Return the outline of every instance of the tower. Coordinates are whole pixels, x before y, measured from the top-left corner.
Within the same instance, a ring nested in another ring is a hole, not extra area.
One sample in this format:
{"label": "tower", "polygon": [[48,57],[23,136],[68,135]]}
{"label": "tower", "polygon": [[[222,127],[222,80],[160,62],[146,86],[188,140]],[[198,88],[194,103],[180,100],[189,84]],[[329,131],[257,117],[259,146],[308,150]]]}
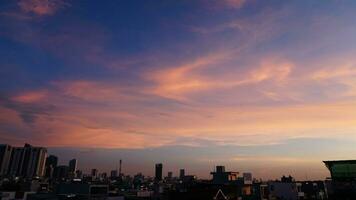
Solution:
{"label": "tower", "polygon": [[119,177],[123,176],[122,175],[122,161],[120,158],[119,165]]}
{"label": "tower", "polygon": [[162,163],[159,163],[155,165],[155,180],[157,181],[161,181],[162,179],[163,167]]}

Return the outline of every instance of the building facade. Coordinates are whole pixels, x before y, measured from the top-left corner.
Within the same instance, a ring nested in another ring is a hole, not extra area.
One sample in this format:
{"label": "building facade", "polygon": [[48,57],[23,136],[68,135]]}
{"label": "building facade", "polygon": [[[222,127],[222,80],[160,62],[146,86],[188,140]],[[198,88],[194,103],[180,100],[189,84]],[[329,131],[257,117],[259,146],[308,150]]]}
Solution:
{"label": "building facade", "polygon": [[0,177],[6,175],[7,175],[9,166],[10,164],[11,155],[12,151],[12,147],[9,145],[0,145]]}

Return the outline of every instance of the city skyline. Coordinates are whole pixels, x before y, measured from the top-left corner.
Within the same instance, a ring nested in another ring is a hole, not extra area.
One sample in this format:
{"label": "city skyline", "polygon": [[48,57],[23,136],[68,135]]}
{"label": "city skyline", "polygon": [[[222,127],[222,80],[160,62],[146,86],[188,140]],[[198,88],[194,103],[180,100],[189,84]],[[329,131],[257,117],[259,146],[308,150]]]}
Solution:
{"label": "city skyline", "polygon": [[78,168],[97,168],[110,172],[121,158],[124,162],[123,172],[132,174],[140,172],[154,176],[154,163],[164,163],[163,174],[172,171],[176,176],[181,168],[186,169],[186,174],[193,174],[204,178],[216,165],[225,165],[228,169],[244,172],[252,172],[256,177],[267,179],[289,174],[299,179],[323,179],[330,174],[321,161],[354,159],[356,155],[356,61],[356,28],[354,24],[356,1],[289,1],[223,0],[219,1],[189,0],[175,1],[159,0],[152,2],[136,0],[110,1],[105,2],[57,0],[50,1],[28,0],[0,2],[0,143],[21,146],[25,143],[47,147],[48,153],[58,155],[67,164],[70,159],[78,158]]}
{"label": "city skyline", "polygon": [[[154,166],[144,168],[133,168],[129,165],[126,172],[122,172],[122,159],[119,159],[119,167],[114,158],[111,162],[116,163],[114,168],[103,169],[99,169],[97,165],[92,163],[88,165],[85,161],[81,168],[78,168],[78,159],[73,157],[68,160],[62,158],[56,155],[47,153],[47,148],[43,147],[33,146],[31,144],[26,143],[23,147],[13,146],[6,144],[0,144],[0,176],[9,176],[30,178],[34,177],[43,178],[73,178],[94,177],[98,178],[102,176],[114,178],[119,177],[133,177],[137,175],[144,176],[151,179],[156,182],[160,182],[164,180],[169,180],[173,178],[183,180],[187,178],[196,177],[193,179],[204,180],[211,180],[215,177],[211,175],[217,172],[227,172],[224,165],[220,165],[226,161],[220,161],[220,163],[213,166],[214,167],[209,166],[210,170],[209,174],[204,174],[206,170],[199,169],[196,171],[190,169],[182,168],[172,170],[173,165],[170,163],[155,163]],[[252,180],[252,173],[249,171],[230,171],[235,180],[242,175],[248,177]],[[275,178],[264,178],[255,176],[253,180],[262,180],[267,181],[279,180],[282,175],[277,173]],[[306,172],[306,177],[294,180],[301,181],[306,181],[317,180],[310,177],[308,177]],[[280,171],[279,173],[284,173],[283,178],[287,173],[290,177],[294,172],[290,171],[286,171],[286,173]],[[86,158],[77,154],[78,158]],[[199,176],[191,172],[196,172],[201,176]],[[137,163],[132,166],[138,166]],[[93,154],[93,150],[89,153]],[[185,174],[188,170],[189,174]],[[270,170],[265,167],[264,169]]]}

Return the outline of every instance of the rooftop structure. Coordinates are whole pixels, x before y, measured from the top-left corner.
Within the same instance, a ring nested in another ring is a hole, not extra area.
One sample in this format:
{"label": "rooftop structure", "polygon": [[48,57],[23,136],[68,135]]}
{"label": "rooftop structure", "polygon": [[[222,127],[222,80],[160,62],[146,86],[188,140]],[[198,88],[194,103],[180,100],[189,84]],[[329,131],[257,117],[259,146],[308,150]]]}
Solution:
{"label": "rooftop structure", "polygon": [[332,179],[356,179],[356,160],[340,160],[336,161],[323,161],[328,169],[329,169],[331,176]]}

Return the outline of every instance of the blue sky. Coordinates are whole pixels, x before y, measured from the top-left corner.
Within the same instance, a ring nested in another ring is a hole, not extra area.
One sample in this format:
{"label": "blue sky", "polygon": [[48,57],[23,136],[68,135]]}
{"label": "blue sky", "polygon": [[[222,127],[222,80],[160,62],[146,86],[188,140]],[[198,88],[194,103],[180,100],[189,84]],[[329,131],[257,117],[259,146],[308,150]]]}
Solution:
{"label": "blue sky", "polygon": [[[82,166],[98,166],[105,171],[114,166],[110,162],[121,156],[128,164],[128,173],[134,173],[141,166],[148,175],[154,163],[163,160],[167,169],[177,170],[182,166],[205,178],[214,165],[224,163],[232,170],[252,171],[258,177],[275,178],[284,173],[290,173],[298,178],[323,178],[328,175],[321,161],[327,159],[349,159],[356,155],[356,151],[349,147],[355,144],[356,118],[356,80],[355,41],[356,27],[354,23],[356,5],[355,1],[267,1],[247,0],[145,1],[141,0],[119,1],[19,0],[0,3],[0,141],[14,145],[22,145],[26,142],[49,147],[50,151],[63,157],[62,162],[77,156]],[[87,149],[97,152],[97,161],[79,153]],[[268,170],[262,169],[258,166],[266,166]]]}

